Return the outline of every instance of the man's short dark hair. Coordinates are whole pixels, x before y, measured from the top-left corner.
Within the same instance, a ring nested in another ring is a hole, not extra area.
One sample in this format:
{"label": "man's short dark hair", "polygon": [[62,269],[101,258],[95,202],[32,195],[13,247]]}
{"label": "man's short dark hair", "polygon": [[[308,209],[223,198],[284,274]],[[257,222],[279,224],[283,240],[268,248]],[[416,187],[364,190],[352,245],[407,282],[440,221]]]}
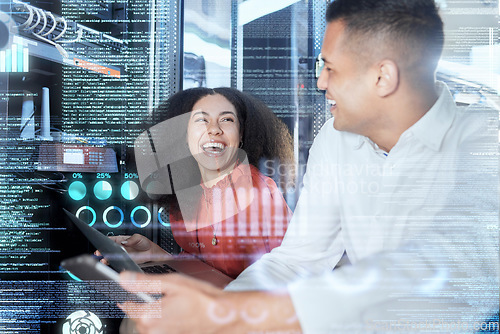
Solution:
{"label": "man's short dark hair", "polygon": [[377,47],[384,48],[391,48],[401,61],[405,62],[410,66],[420,66],[422,63],[436,65],[441,55],[444,41],[443,23],[439,15],[437,6],[433,0],[334,0],[327,9],[326,18],[327,22],[339,20],[345,24],[345,32],[348,36],[349,43],[352,48],[358,49],[368,46],[370,40],[380,42]]}

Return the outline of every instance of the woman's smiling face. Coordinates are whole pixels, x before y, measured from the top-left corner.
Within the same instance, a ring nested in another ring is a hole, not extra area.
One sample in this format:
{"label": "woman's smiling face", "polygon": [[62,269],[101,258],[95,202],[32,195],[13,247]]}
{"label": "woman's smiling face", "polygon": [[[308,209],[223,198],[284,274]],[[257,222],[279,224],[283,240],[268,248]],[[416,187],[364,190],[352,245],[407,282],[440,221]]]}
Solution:
{"label": "woman's smiling face", "polygon": [[214,172],[218,174],[228,174],[232,169],[236,160],[237,152],[240,142],[240,127],[235,107],[223,96],[219,94],[209,95],[202,98],[195,103],[188,123],[187,136],[188,145],[191,153],[197,161],[203,176],[207,173]]}

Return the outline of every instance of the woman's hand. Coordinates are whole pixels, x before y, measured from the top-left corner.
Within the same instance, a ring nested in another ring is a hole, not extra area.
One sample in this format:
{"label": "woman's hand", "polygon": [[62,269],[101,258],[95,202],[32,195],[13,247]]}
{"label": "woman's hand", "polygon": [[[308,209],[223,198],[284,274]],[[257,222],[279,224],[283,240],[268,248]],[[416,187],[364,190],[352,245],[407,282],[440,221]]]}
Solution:
{"label": "woman's hand", "polygon": [[[109,236],[113,241],[121,246],[137,264],[153,261],[162,261],[170,259],[171,255],[156,244],[141,234],[134,234],[131,236],[124,235],[116,236]],[[102,256],[98,249],[93,254],[97,256]],[[106,260],[102,258],[101,262],[108,264]]]}

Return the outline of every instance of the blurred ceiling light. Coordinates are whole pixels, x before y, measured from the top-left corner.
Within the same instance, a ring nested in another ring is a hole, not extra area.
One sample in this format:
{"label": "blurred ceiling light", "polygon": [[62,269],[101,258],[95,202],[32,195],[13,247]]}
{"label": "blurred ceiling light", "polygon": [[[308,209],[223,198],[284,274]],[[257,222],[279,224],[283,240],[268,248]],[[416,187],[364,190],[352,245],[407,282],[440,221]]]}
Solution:
{"label": "blurred ceiling light", "polygon": [[239,4],[238,9],[238,25],[241,26],[254,20],[269,14],[280,10],[300,1],[301,0],[271,0],[273,1],[265,0],[248,0]]}

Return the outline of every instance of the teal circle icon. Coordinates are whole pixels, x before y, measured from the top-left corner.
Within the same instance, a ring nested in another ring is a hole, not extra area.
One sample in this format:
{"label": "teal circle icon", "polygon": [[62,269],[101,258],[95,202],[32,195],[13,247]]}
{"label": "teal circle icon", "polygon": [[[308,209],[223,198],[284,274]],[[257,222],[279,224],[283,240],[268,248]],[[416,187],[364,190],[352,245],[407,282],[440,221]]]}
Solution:
{"label": "teal circle icon", "polygon": [[167,222],[163,220],[162,216],[165,209],[166,208],[162,207],[158,210],[157,215],[158,220],[163,226],[168,227],[170,227],[170,223]]}
{"label": "teal circle icon", "polygon": [[94,189],[94,194],[98,200],[105,200],[111,197],[112,193],[112,188],[111,184],[107,181],[99,181],[95,184]]}
{"label": "teal circle icon", "polygon": [[[143,206],[138,206],[134,208],[130,214],[131,221],[136,227],[143,228],[147,226],[151,221],[151,213],[149,209],[147,207]],[[136,221],[135,217],[135,213],[140,210],[143,211],[144,211],[147,216],[146,220],[142,224]]]}
{"label": "teal circle icon", "polygon": [[85,185],[83,182],[79,181],[75,181],[70,184],[70,185],[68,189],[68,193],[71,198],[76,201],[78,201],[84,198],[86,194],[87,190]]}
{"label": "teal circle icon", "polygon": [[121,193],[124,199],[128,200],[132,200],[136,198],[138,196],[139,192],[139,187],[137,183],[133,181],[127,181],[122,184],[121,189]]}
{"label": "teal circle icon", "polygon": [[89,226],[93,226],[96,221],[96,217],[97,218],[95,210],[92,207],[88,206],[81,206],[76,212],[76,217],[81,219],[80,215],[83,211],[87,210],[92,214],[92,218],[89,224]]}
{"label": "teal circle icon", "polygon": [[[103,213],[103,220],[106,225],[112,228],[116,228],[120,226],[123,222],[124,218],[124,215],[123,210],[116,206],[109,206]],[[111,223],[108,219],[108,214],[111,210],[115,210],[120,214],[120,218],[117,222],[113,223]]]}

